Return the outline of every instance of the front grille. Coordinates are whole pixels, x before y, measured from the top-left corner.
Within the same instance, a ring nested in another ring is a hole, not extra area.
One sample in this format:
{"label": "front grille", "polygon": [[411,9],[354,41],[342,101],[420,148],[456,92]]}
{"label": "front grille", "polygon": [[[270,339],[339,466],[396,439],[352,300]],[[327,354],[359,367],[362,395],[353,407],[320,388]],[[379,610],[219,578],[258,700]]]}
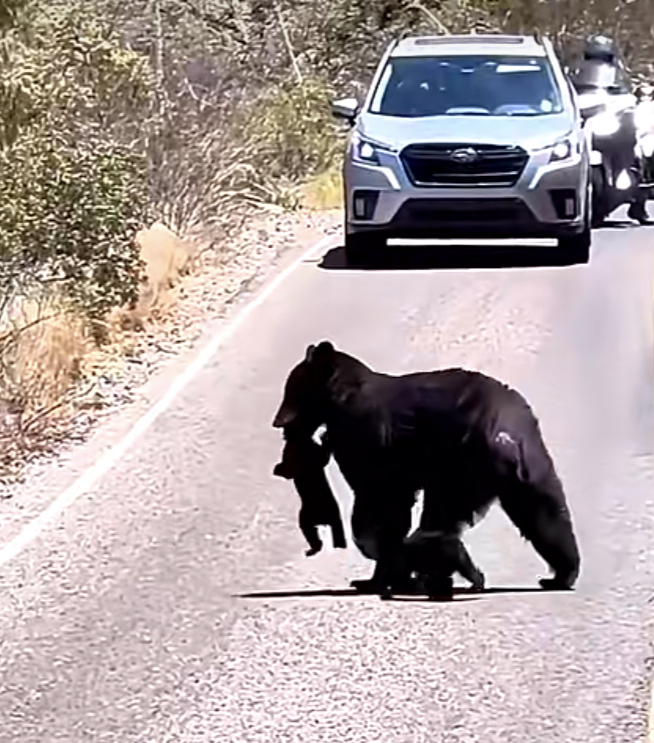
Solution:
{"label": "front grille", "polygon": [[482,199],[407,199],[399,210],[396,219],[404,224],[413,225],[467,225],[471,227],[498,224],[531,226],[535,221],[533,214],[521,199],[512,199],[480,198]]}
{"label": "front grille", "polygon": [[[514,185],[520,176],[528,160],[528,153],[520,147],[492,145],[450,144],[414,144],[406,147],[401,154],[401,159],[408,175],[414,185],[423,186],[462,187],[506,187]],[[471,162],[462,162],[452,159],[452,154],[458,150],[475,150],[476,158]]]}

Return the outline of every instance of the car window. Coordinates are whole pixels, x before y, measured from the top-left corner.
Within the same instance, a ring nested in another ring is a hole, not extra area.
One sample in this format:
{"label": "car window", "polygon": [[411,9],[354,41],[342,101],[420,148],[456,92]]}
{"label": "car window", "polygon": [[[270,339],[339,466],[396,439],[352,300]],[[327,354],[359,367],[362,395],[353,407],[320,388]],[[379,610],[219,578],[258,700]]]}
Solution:
{"label": "car window", "polygon": [[443,115],[535,116],[561,112],[562,104],[560,94],[549,61],[541,57],[453,55],[448,57],[399,57],[389,59],[372,98],[370,112],[389,116],[412,117]]}

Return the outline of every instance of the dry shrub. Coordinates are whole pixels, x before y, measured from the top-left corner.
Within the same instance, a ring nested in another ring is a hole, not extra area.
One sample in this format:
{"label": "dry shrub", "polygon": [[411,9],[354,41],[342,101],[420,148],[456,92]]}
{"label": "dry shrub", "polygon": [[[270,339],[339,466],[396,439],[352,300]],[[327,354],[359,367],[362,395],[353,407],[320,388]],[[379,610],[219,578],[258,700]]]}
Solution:
{"label": "dry shrub", "polygon": [[[87,393],[93,389],[93,380],[133,346],[125,329],[140,329],[145,322],[170,308],[172,301],[171,291],[188,269],[195,255],[193,244],[182,240],[162,223],[155,223],[150,228],[139,231],[136,238],[139,254],[145,268],[139,299],[135,307],[118,307],[103,320],[88,317],[64,293],[53,291],[44,294],[43,286],[35,285],[33,293],[6,298],[0,311],[0,475],[18,455],[43,447],[55,440],[81,406],[88,406]],[[98,332],[97,323],[104,324],[103,333]]]}
{"label": "dry shrub", "polygon": [[187,272],[196,253],[195,245],[190,241],[182,239],[162,223],[157,222],[149,228],[140,230],[135,237],[144,267],[145,275],[136,309],[143,317],[158,310],[170,305],[171,299],[170,291],[177,283],[181,276]]}
{"label": "dry shrub", "polygon": [[83,373],[84,362],[96,348],[88,320],[63,296],[53,293],[48,296],[15,297],[5,304],[4,311],[0,315],[0,480],[29,452],[46,451],[49,445],[66,433],[71,413],[75,410],[75,399]]}
{"label": "dry shrub", "polygon": [[196,241],[182,238],[161,222],[156,222],[148,228],[141,229],[136,235],[135,239],[143,269],[138,299],[133,306],[126,305],[114,308],[105,318],[105,332],[104,339],[107,347],[100,349],[105,356],[110,355],[119,348],[129,351],[135,346],[129,332],[143,330],[148,324],[161,319],[172,311],[175,303],[175,289],[179,284],[181,278],[191,270],[199,252],[199,246]]}
{"label": "dry shrub", "polygon": [[343,190],[342,169],[340,164],[336,164],[310,179],[301,187],[302,203],[305,208],[312,210],[334,210],[342,208],[343,198]]}
{"label": "dry shrub", "polygon": [[16,301],[12,317],[5,325],[6,341],[3,345],[2,366],[6,373],[4,380],[5,394],[15,404],[20,405],[27,419],[55,405],[79,378],[82,360],[87,353],[95,347],[87,321],[60,297],[53,296],[42,300],[23,298]]}

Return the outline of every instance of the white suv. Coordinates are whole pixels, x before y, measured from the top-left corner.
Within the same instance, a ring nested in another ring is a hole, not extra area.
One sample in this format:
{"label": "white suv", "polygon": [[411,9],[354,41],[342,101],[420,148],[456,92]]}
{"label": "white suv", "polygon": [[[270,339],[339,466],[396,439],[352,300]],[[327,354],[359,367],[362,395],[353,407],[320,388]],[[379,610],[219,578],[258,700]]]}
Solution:
{"label": "white suv", "polygon": [[349,259],[358,260],[391,237],[436,238],[551,237],[576,260],[587,263],[591,244],[589,146],[574,94],[549,40],[537,37],[490,35],[412,37],[393,42],[384,54],[362,106],[354,98],[334,102],[332,112],[352,125],[344,164],[346,249]]}

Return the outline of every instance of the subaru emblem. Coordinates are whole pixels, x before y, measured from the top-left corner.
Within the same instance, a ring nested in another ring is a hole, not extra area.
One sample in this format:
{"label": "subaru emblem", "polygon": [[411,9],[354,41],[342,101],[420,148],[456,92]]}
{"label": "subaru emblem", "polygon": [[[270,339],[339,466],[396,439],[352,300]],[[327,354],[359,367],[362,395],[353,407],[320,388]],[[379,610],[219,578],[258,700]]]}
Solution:
{"label": "subaru emblem", "polygon": [[466,164],[474,161],[478,158],[478,154],[476,150],[472,148],[466,148],[462,149],[457,149],[452,152],[450,156],[450,159],[458,163]]}

